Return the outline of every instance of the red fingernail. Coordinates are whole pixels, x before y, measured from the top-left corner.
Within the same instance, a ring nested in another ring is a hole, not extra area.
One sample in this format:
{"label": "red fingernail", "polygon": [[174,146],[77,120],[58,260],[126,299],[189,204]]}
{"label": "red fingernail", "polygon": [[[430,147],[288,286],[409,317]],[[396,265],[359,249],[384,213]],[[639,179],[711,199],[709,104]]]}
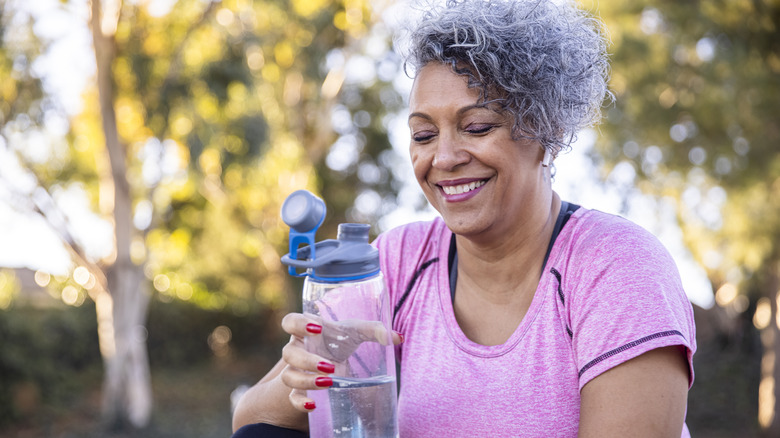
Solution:
{"label": "red fingernail", "polygon": [[310,323],[306,325],[306,329],[309,333],[318,334],[322,332],[322,326],[312,323]]}
{"label": "red fingernail", "polygon": [[320,372],[327,373],[333,373],[335,370],[335,366],[332,364],[325,362],[320,362],[317,364],[317,368]]}
{"label": "red fingernail", "polygon": [[304,408],[308,410],[312,410],[315,409],[316,405],[315,402],[311,402],[311,401],[309,402],[305,402],[303,406],[304,406]]}
{"label": "red fingernail", "polygon": [[401,343],[403,343],[405,339],[404,335],[400,333],[396,332],[400,338],[401,339]]}
{"label": "red fingernail", "polygon": [[315,385],[319,387],[328,387],[332,386],[333,382],[331,378],[330,377],[326,377],[320,376],[322,377],[317,377],[315,380]]}

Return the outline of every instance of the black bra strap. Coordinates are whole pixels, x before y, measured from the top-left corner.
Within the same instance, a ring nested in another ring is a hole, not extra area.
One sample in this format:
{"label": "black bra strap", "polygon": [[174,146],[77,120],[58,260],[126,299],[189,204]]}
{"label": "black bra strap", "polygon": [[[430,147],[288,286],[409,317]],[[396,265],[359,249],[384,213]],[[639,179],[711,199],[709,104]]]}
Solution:
{"label": "black bra strap", "polygon": [[456,237],[453,232],[450,243],[448,259],[449,279],[449,283],[452,301],[454,302],[455,291],[457,282],[458,259],[457,254],[456,241]]}
{"label": "black bra strap", "polygon": [[555,241],[563,227],[568,221],[571,216],[580,206],[575,204],[564,201],[562,201],[560,211],[548,246],[542,266],[542,272],[543,272]]}

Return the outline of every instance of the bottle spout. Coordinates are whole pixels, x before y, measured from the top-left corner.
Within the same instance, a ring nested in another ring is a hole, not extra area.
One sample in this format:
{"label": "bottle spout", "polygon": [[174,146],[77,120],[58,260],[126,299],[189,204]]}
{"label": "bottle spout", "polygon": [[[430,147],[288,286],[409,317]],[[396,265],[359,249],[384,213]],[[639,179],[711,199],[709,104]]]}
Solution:
{"label": "bottle spout", "polygon": [[342,241],[368,243],[369,239],[369,235],[370,225],[366,224],[348,223],[343,223],[338,226],[337,240]]}

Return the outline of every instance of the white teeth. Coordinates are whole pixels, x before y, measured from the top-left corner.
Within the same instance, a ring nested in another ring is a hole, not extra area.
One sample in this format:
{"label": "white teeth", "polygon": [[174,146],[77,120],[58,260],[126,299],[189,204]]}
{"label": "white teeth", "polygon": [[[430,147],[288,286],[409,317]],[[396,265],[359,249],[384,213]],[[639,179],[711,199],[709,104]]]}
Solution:
{"label": "white teeth", "polygon": [[471,183],[454,186],[442,186],[444,193],[448,195],[460,194],[468,192],[484,185],[486,181],[478,181],[476,182],[471,182]]}

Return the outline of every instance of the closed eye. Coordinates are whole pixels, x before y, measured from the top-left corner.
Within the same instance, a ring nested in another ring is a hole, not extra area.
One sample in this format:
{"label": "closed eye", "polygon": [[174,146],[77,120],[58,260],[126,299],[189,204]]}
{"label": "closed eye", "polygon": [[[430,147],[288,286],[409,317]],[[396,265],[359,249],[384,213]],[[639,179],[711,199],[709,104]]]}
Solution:
{"label": "closed eye", "polygon": [[466,131],[467,132],[471,134],[483,134],[488,132],[492,130],[495,126],[496,125],[488,125],[481,124],[477,125],[472,125],[467,128]]}
{"label": "closed eye", "polygon": [[427,131],[426,131],[418,133],[413,133],[412,138],[414,142],[423,143],[432,139],[435,135],[435,133]]}

